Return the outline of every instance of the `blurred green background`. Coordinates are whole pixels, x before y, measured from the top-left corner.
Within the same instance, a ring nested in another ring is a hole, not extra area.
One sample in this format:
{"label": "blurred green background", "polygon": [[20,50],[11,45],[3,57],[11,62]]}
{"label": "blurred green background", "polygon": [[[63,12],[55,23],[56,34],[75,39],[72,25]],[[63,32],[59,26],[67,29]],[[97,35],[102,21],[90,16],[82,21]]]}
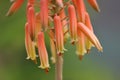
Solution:
{"label": "blurred green background", "polygon": [[[120,35],[119,37],[120,31],[120,4],[119,6],[120,0],[97,0],[99,4],[101,9],[101,13],[97,13],[86,3],[89,13],[90,13],[95,32],[98,37],[103,45],[104,51],[103,53],[100,53],[94,48],[93,47],[90,55],[85,55],[84,59],[80,62],[79,60],[75,53],[75,48],[69,44],[65,45],[65,48],[69,49],[68,50],[65,54],[64,59],[64,72],[63,74],[64,80],[120,80]],[[26,3],[24,3],[22,7],[21,7],[17,13],[12,16],[8,17],[5,16],[6,13],[11,4],[8,0],[0,0],[0,80],[54,80],[54,66],[52,63],[49,73],[47,74],[42,70],[36,67],[40,65],[35,65],[32,61],[26,60],[26,53],[24,43],[24,25],[26,21],[25,8]],[[46,38],[47,49],[48,49],[49,52],[51,50],[49,48],[49,43]]]}

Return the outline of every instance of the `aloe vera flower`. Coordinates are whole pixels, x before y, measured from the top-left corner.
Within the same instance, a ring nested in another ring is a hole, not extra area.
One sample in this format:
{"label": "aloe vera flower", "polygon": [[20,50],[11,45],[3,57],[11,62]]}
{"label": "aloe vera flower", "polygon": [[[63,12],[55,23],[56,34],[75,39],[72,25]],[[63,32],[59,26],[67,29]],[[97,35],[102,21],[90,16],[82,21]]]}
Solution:
{"label": "aloe vera flower", "polygon": [[[26,15],[25,34],[25,45],[27,53],[27,59],[29,59],[33,61],[37,64],[40,64],[39,68],[44,69],[48,72],[48,71],[50,67],[49,61],[49,57],[48,55],[50,52],[47,52],[44,36],[48,35],[50,43],[51,52],[51,59],[53,64],[55,64],[56,76],[56,80],[62,80],[62,72],[63,58],[65,51],[67,51],[64,47],[67,41],[71,40],[70,43],[75,44],[70,46],[76,46],[76,51],[75,51],[78,57],[79,57],[81,61],[83,57],[86,53],[89,53],[92,48],[92,47],[96,47],[98,50],[102,52],[103,50],[102,46],[99,40],[95,34],[94,31],[90,18],[89,12],[87,10],[84,0],[26,0],[27,1],[26,8]],[[14,13],[21,7],[25,0],[18,0],[14,0],[13,3],[8,11],[7,16],[11,15]],[[92,7],[95,11],[100,12],[100,9],[97,3],[97,0],[87,0],[88,2]],[[39,58],[40,62],[41,63],[37,63],[39,62],[37,58]]]}

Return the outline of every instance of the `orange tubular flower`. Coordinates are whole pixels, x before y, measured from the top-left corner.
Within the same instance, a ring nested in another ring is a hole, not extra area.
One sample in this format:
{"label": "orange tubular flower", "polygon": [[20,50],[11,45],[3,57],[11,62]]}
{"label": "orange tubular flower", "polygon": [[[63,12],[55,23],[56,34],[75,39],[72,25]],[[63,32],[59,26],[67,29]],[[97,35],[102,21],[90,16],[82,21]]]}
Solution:
{"label": "orange tubular flower", "polygon": [[87,26],[80,22],[78,24],[78,31],[81,30],[84,34],[92,43],[93,44],[94,44],[96,48],[100,51],[103,51],[102,47],[99,41],[93,32],[88,29]]}
{"label": "orange tubular flower", "polygon": [[86,52],[85,43],[85,37],[82,31],[78,30],[78,41],[76,45],[77,49],[77,51],[76,52],[80,59],[81,61],[83,57]]}
{"label": "orange tubular flower", "polygon": [[80,21],[84,23],[85,21],[85,11],[86,13],[85,9],[84,0],[76,0],[76,7],[78,15],[79,19],[78,17],[79,21]]}
{"label": "orange tubular flower", "polygon": [[70,22],[70,27],[69,27],[71,38],[71,40],[72,38],[71,43],[73,43],[77,41],[77,21],[75,9],[73,5],[69,5],[68,8],[69,20],[70,20],[69,24]]}
{"label": "orange tubular flower", "polygon": [[51,49],[52,57],[51,56],[52,63],[56,63],[56,52],[55,39],[54,33],[51,29],[49,33],[50,41],[50,45]]}
{"label": "orange tubular flower", "polygon": [[68,30],[67,20],[66,19],[65,20],[66,16],[64,9],[62,9],[59,14],[60,17],[62,21],[62,24],[64,36],[64,44],[66,42],[69,37]]}
{"label": "orange tubular flower", "polygon": [[40,0],[40,13],[41,23],[44,31],[45,30],[46,32],[48,25],[48,0]]}
{"label": "orange tubular flower", "polygon": [[35,28],[35,40],[37,40],[37,35],[39,31],[40,33],[41,29],[41,24],[40,13],[36,13],[35,18],[35,25],[36,23]]}
{"label": "orange tubular flower", "polygon": [[63,0],[56,0],[56,4],[60,7],[61,7],[65,6],[63,4]]}
{"label": "orange tubular flower", "polygon": [[35,38],[35,25],[36,27],[35,20],[35,16],[34,9],[31,5],[28,10],[28,15],[27,13],[28,18],[28,22],[30,26],[30,35],[32,40],[36,39]]}
{"label": "orange tubular flower", "polygon": [[32,5],[34,5],[35,1],[36,0],[28,0],[28,4],[29,3]]}
{"label": "orange tubular flower", "polygon": [[100,9],[98,5],[96,0],[88,0],[89,3],[93,8],[94,9],[98,12],[100,12]]}
{"label": "orange tubular flower", "polygon": [[65,53],[64,52],[64,43],[63,32],[61,20],[59,16],[55,15],[54,18],[55,34],[56,42],[57,54]]}
{"label": "orange tubular flower", "polygon": [[38,45],[38,48],[39,54],[41,65],[38,67],[40,68],[48,70],[49,66],[48,54],[46,48],[44,40],[44,36],[43,32],[39,32],[38,35],[38,43],[37,41]]}
{"label": "orange tubular flower", "polygon": [[[91,30],[92,33],[93,31],[93,29],[90,19],[89,15],[86,11],[85,18],[85,23],[89,30]],[[88,54],[90,50],[93,45],[89,39],[87,37],[86,39],[86,46],[87,52]]]}
{"label": "orange tubular flower", "polygon": [[77,0],[72,0],[72,1],[76,8],[77,5],[77,1],[76,3]]}
{"label": "orange tubular flower", "polygon": [[20,7],[24,1],[25,0],[15,0],[15,1],[11,6],[9,9],[8,13],[7,11],[7,16],[9,16],[16,12]]}
{"label": "orange tubular flower", "polygon": [[25,44],[27,52],[27,59],[31,59],[32,60],[36,63],[37,63],[36,58],[35,46],[33,41],[31,39],[30,34],[30,30],[29,25],[30,24],[26,23],[25,28]]}

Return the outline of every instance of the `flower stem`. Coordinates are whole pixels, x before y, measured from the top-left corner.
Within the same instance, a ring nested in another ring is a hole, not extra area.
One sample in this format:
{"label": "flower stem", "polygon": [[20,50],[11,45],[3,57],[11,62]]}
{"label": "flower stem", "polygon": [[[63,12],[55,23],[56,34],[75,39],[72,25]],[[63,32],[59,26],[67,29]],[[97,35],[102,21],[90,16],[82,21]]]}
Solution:
{"label": "flower stem", "polygon": [[62,76],[63,68],[63,56],[61,56],[57,55],[57,59],[55,69],[55,80],[62,80]]}

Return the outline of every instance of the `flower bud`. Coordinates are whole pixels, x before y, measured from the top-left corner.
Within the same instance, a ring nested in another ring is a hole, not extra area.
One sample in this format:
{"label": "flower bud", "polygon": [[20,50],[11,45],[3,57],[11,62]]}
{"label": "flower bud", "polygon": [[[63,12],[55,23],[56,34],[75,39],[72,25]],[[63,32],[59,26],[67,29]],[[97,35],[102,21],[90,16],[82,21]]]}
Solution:
{"label": "flower bud", "polygon": [[36,63],[37,63],[36,58],[35,46],[33,41],[31,40],[30,33],[30,28],[28,27],[30,27],[28,23],[26,23],[25,28],[25,43],[27,54],[27,59],[31,59],[32,60]]}
{"label": "flower bud", "polygon": [[13,2],[13,3],[9,9],[9,10],[6,15],[9,16],[16,12],[20,7],[23,3],[24,1],[24,0],[15,0],[15,2]]}
{"label": "flower bud", "polygon": [[88,0],[89,3],[92,7],[94,9],[98,12],[100,12],[100,9],[98,5],[96,0]]}
{"label": "flower bud", "polygon": [[103,51],[103,49],[99,41],[93,32],[89,30],[86,26],[87,25],[82,24],[84,23],[79,22],[78,25],[78,31],[81,30],[84,34],[92,43],[93,44],[94,44],[96,48],[100,51]]}
{"label": "flower bud", "polygon": [[48,69],[49,67],[48,53],[47,52],[44,40],[44,36],[43,32],[39,32],[38,35],[38,43],[37,41],[38,45],[38,49],[40,61],[41,65],[38,67],[44,69]]}
{"label": "flower bud", "polygon": [[77,21],[75,9],[73,5],[69,5],[68,8],[69,19],[70,27],[69,27],[71,38],[71,43],[73,43],[77,41]]}
{"label": "flower bud", "polygon": [[56,43],[57,53],[59,54],[64,53],[64,41],[63,32],[61,20],[59,16],[55,15],[54,17],[54,21],[55,31],[55,35]]}
{"label": "flower bud", "polygon": [[48,0],[40,0],[40,17],[43,30],[45,30],[46,31],[48,27]]}

